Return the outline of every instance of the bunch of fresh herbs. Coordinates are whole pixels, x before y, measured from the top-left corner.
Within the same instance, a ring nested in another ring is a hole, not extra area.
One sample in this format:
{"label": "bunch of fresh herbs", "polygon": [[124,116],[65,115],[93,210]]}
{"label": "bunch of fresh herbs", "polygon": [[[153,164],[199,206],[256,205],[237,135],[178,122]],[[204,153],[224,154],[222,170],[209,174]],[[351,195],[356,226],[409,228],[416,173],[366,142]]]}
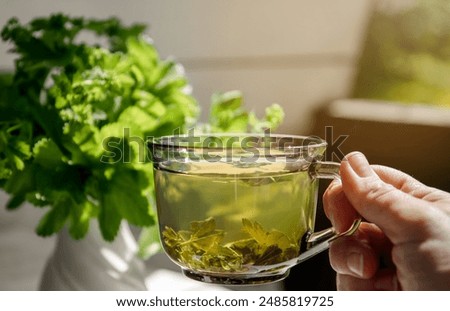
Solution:
{"label": "bunch of fresh herbs", "polygon": [[[12,196],[6,207],[13,210],[26,201],[48,210],[37,226],[37,233],[42,236],[52,235],[67,225],[73,238],[78,239],[85,237],[91,218],[97,218],[104,239],[110,241],[115,238],[122,220],[138,226],[150,228],[143,237],[148,243],[154,239],[153,175],[145,142],[147,138],[183,132],[192,126],[208,131],[259,131],[265,128],[275,128],[282,121],[283,112],[279,105],[273,105],[266,110],[266,116],[260,119],[242,108],[242,96],[238,91],[214,95],[208,124],[196,125],[200,105],[189,93],[189,84],[179,64],[174,61],[161,59],[154,45],[144,34],[145,25],[124,26],[117,18],[101,20],[74,18],[61,14],[56,14],[49,17],[33,19],[29,24],[20,24],[16,18],[10,19],[1,32],[2,39],[13,45],[12,51],[17,54],[14,72],[0,76],[0,186]],[[81,39],[87,34],[93,35],[96,42],[107,42],[107,46],[87,43]]]}

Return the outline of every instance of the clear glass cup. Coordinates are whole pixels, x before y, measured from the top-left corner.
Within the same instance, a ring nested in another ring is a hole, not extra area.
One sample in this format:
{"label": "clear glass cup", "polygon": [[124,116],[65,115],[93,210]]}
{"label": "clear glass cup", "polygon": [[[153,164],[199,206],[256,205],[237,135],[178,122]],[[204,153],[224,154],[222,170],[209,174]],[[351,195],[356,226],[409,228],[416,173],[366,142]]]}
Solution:
{"label": "clear glass cup", "polygon": [[[181,267],[184,275],[203,282],[226,284],[259,284],[281,280],[287,276],[291,267],[328,248],[329,242],[340,236],[332,228],[319,232],[314,232],[319,178],[339,178],[339,163],[321,161],[326,148],[326,142],[320,138],[288,135],[244,134],[211,134],[168,136],[153,139],[150,145],[154,169],[157,209],[160,234],[164,250],[173,261]],[[359,224],[357,220],[350,230],[342,234],[352,234]]]}

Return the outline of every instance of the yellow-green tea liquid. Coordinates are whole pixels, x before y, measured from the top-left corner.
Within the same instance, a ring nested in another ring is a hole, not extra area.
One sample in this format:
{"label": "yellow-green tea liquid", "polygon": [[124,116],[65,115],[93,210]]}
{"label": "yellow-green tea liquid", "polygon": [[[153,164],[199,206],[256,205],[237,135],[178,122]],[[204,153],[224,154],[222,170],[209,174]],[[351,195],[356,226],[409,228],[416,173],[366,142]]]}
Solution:
{"label": "yellow-green tea liquid", "polygon": [[[317,182],[310,179],[307,171],[297,171],[293,172],[282,169],[251,167],[239,168],[231,163],[212,166],[208,163],[197,163],[184,173],[155,169],[155,184],[159,224],[162,231],[169,229],[184,234],[189,231],[192,223],[211,219],[215,220],[215,228],[221,232],[220,246],[229,245],[237,241],[247,241],[250,236],[243,228],[243,219],[248,220],[261,226],[267,234],[274,232],[284,235],[295,244],[299,244],[306,231],[313,230],[314,226],[317,191]],[[170,255],[177,257],[172,259],[188,266],[184,257],[176,254],[163,241],[163,245]]]}

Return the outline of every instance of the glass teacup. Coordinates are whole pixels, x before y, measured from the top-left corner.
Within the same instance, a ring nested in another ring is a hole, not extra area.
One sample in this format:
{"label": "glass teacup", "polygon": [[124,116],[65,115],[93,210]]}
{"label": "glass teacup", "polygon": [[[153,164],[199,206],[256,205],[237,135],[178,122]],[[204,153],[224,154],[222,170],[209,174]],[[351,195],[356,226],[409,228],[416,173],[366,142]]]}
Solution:
{"label": "glass teacup", "polygon": [[[168,256],[181,267],[184,275],[200,281],[223,284],[256,284],[277,281],[286,277],[291,267],[327,248],[330,241],[340,236],[332,228],[319,232],[314,232],[318,186],[318,178],[339,178],[339,163],[320,161],[326,149],[326,142],[320,138],[286,135],[244,134],[210,134],[167,136],[154,139],[150,144],[154,169],[158,222],[163,247]],[[352,234],[360,222],[355,222],[350,230],[343,234]]]}

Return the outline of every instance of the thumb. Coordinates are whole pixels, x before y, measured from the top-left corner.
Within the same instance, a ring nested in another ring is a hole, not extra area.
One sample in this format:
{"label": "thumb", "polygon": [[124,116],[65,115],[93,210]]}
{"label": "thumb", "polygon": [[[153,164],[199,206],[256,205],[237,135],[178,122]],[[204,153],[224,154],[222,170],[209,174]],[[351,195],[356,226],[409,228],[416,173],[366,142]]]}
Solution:
{"label": "thumb", "polygon": [[424,227],[429,222],[423,221],[429,218],[425,213],[429,212],[428,203],[400,190],[392,185],[400,184],[392,174],[391,180],[386,179],[382,180],[372,168],[363,154],[359,152],[353,152],[346,156],[341,165],[342,188],[350,203],[363,218],[379,226],[391,241],[397,243],[418,238],[426,231]]}

